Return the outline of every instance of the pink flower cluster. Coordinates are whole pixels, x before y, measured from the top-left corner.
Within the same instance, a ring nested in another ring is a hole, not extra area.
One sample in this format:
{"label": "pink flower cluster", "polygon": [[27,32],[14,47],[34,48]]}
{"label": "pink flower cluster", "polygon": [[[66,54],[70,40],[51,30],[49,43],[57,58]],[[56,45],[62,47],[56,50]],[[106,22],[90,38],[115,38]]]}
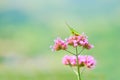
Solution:
{"label": "pink flower cluster", "polygon": [[77,35],[71,36],[66,40],[67,44],[73,46],[73,47],[82,46],[83,48],[90,49],[94,47],[94,46],[89,43],[88,41],[88,37],[83,33],[81,35]]}
{"label": "pink flower cluster", "polygon": [[63,50],[67,49],[67,43],[66,43],[60,38],[56,38],[58,39],[54,40],[54,46],[50,46],[52,49],[52,51],[56,51]]}
{"label": "pink flower cluster", "polygon": [[86,49],[90,49],[94,47],[94,46],[89,43],[88,40],[88,38],[84,33],[80,35],[75,35],[71,36],[67,39],[65,41],[59,38],[58,38],[54,41],[54,45],[52,46],[51,47],[53,51],[66,50],[68,45],[70,45],[74,47],[80,46]]}
{"label": "pink flower cluster", "polygon": [[77,64],[77,60],[76,56],[70,56],[66,55],[65,57],[64,55],[62,62],[64,65],[77,66],[83,67],[86,66],[87,68],[91,68],[95,67],[96,63],[96,60],[94,59],[95,58],[89,55],[79,55],[78,58],[78,66]]}

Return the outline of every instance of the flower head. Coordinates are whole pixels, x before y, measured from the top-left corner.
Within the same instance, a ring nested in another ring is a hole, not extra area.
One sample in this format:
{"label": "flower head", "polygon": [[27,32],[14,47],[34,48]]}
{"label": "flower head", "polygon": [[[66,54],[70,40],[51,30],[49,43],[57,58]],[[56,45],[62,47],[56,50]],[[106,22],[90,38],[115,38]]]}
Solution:
{"label": "flower head", "polygon": [[90,49],[93,48],[93,44],[92,46],[88,41],[88,37],[83,33],[80,35],[75,35],[71,36],[67,39],[66,40],[67,44],[73,46],[74,47],[81,46],[86,49]]}
{"label": "flower head", "polygon": [[88,68],[94,68],[96,64],[96,61],[93,56],[87,55],[89,56],[85,56],[86,59],[85,64],[87,67]]}
{"label": "flower head", "polygon": [[71,56],[65,55],[62,60],[62,63],[65,65],[75,66],[76,64],[76,57],[75,56]]}
{"label": "flower head", "polygon": [[70,65],[70,61],[71,57],[67,55],[63,57],[62,63],[65,65]]}
{"label": "flower head", "polygon": [[56,51],[63,50],[67,49],[67,44],[60,38],[56,38],[58,39],[54,40],[54,45],[52,46],[51,47],[53,51]]}
{"label": "flower head", "polygon": [[83,67],[86,66],[87,68],[91,68],[95,67],[96,63],[96,59],[95,61],[94,57],[87,55],[89,56],[85,55],[79,55],[78,58],[78,66],[77,64],[77,60],[76,56],[69,56],[67,55],[63,57],[62,62],[64,65],[75,66]]}
{"label": "flower head", "polygon": [[85,62],[86,60],[84,56],[83,55],[79,55],[78,58],[79,66],[83,67],[84,65],[85,67]]}

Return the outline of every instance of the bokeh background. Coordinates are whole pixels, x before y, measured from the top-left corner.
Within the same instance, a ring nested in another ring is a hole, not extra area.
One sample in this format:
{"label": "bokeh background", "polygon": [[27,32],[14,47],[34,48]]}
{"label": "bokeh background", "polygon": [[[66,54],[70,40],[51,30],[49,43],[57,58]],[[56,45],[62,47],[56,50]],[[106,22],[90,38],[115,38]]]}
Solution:
{"label": "bokeh background", "polygon": [[70,25],[80,33],[85,32],[89,37],[89,41],[96,47],[93,49],[88,51],[84,51],[84,53],[92,55],[96,58],[97,62],[97,67],[93,70],[86,70],[82,76],[83,80],[120,80],[120,61],[119,63],[120,57],[120,4],[120,0],[0,0],[0,80],[77,80],[76,76],[69,67],[64,66],[61,62],[62,57],[67,53],[62,51],[56,52],[52,52],[48,46],[53,45],[53,41],[57,36],[64,38],[70,36],[70,32],[65,23],[67,21],[69,25]]}

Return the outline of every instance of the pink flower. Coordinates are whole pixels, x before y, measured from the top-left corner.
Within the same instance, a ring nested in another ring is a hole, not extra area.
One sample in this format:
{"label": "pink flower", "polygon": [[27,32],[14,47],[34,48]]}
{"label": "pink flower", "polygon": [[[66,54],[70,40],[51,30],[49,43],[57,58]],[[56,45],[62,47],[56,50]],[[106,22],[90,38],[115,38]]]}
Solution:
{"label": "pink flower", "polygon": [[66,38],[66,42],[69,46],[70,45],[74,47],[81,46],[86,49],[90,49],[93,48],[93,44],[92,46],[88,41],[88,37],[83,33],[80,35],[76,35],[70,36],[67,40]]}
{"label": "pink flower", "polygon": [[90,49],[94,47],[94,46],[89,43],[88,41],[88,37],[83,33],[80,35],[75,35],[71,36],[67,39],[65,40],[67,41],[64,41],[60,38],[56,38],[58,39],[54,40],[54,45],[52,46],[51,47],[53,51],[66,50],[68,45],[75,47],[80,46],[84,48],[89,50]]}
{"label": "pink flower", "polygon": [[63,57],[62,62],[65,66],[66,65],[76,66],[76,56],[69,56],[67,55]]}
{"label": "pink flower", "polygon": [[69,56],[67,55],[63,57],[62,62],[64,65],[77,66],[82,67],[86,66],[88,68],[94,68],[96,64],[96,59],[95,61],[94,57],[87,55],[89,56],[85,55],[79,55],[78,58],[78,63],[77,65],[77,60],[76,56]]}
{"label": "pink flower", "polygon": [[76,66],[77,65],[76,56],[70,56],[70,62],[71,66]]}
{"label": "pink flower", "polygon": [[96,60],[94,59],[95,58],[89,55],[84,57],[86,58],[85,64],[87,67],[88,68],[94,68],[96,64]]}
{"label": "pink flower", "polygon": [[67,49],[67,43],[66,43],[60,38],[56,38],[58,39],[54,40],[54,45],[52,46],[51,47],[53,51],[56,51],[63,50]]}
{"label": "pink flower", "polygon": [[88,43],[86,43],[83,47],[89,50],[89,49],[94,48],[94,46]]}
{"label": "pink flower", "polygon": [[71,56],[66,55],[66,56],[63,57],[62,62],[64,65],[70,65],[70,62]]}
{"label": "pink flower", "polygon": [[79,55],[78,58],[79,66],[84,66],[86,64],[84,64],[86,60],[84,56],[83,55]]}

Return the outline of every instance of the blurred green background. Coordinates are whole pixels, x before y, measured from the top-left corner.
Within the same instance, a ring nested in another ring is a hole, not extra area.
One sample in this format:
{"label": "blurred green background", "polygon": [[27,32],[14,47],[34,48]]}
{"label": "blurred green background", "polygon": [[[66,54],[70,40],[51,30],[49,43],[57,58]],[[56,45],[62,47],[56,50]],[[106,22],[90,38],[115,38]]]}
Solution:
{"label": "blurred green background", "polygon": [[89,41],[94,44],[95,48],[89,51],[83,51],[87,54],[93,55],[97,61],[97,67],[93,70],[86,70],[82,76],[83,80],[120,80],[120,61],[119,63],[120,57],[120,42],[119,44],[120,38],[120,0],[0,0],[0,80],[77,80],[76,76],[69,67],[64,66],[61,62],[62,57],[67,53],[62,51],[56,52],[51,52],[50,45],[53,45],[53,41],[57,36],[64,38],[69,37],[70,33],[65,23],[66,21],[75,29],[80,33],[85,32],[89,37]]}

